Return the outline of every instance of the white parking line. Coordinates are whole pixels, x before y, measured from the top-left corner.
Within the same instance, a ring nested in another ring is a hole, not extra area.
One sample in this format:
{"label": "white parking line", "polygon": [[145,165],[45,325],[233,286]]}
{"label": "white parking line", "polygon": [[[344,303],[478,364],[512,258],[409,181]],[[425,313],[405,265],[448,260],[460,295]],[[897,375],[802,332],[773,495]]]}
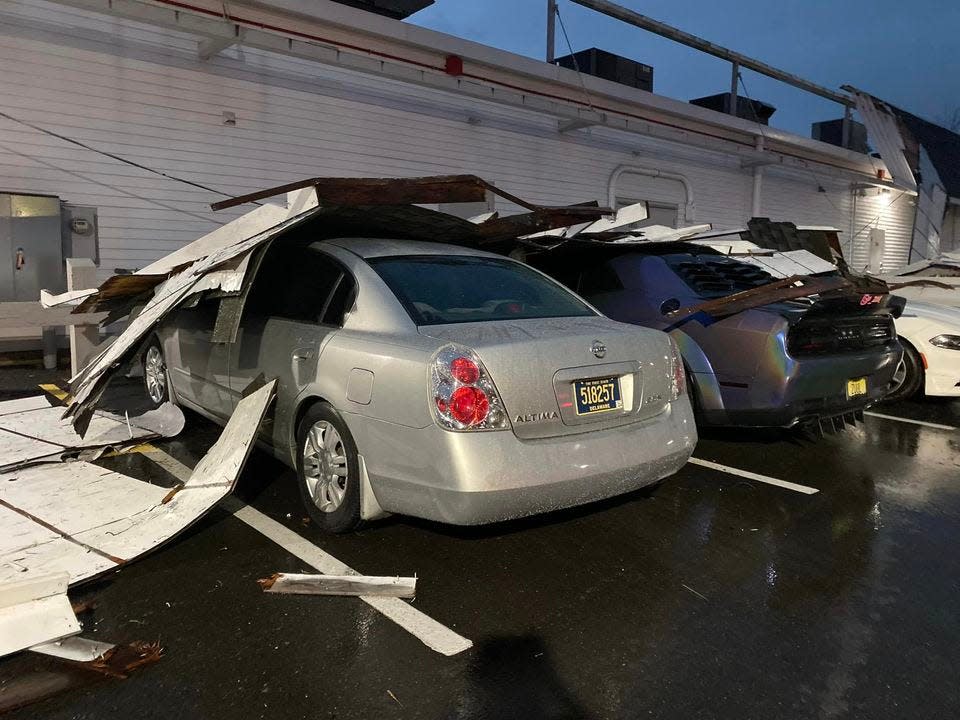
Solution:
{"label": "white parking line", "polygon": [[863,414],[867,416],[919,425],[933,428],[953,431],[960,430],[958,427],[907,418],[878,413],[871,411],[867,411]]}
{"label": "white parking line", "polygon": [[[231,496],[222,501],[221,505],[231,512],[237,518],[288,552],[324,574],[339,575],[360,574],[298,534],[252,507],[243,503]],[[361,599],[416,637],[428,647],[446,656],[452,656],[472,647],[473,643],[397,597],[361,596]],[[179,479],[185,482],[191,474],[191,469],[159,448],[151,447],[144,454]]]}
{"label": "white parking line", "polygon": [[819,493],[818,489],[781,480],[767,476],[705,460],[699,458],[691,457],[689,462],[698,465],[711,469],[757,481],[809,495]]}

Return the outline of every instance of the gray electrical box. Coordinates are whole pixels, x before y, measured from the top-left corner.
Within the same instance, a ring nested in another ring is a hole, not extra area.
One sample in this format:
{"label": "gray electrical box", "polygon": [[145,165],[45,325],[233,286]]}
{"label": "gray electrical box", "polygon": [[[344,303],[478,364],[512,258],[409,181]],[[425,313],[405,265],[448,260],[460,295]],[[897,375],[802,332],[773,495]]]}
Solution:
{"label": "gray electrical box", "polygon": [[37,301],[41,287],[57,293],[65,287],[64,267],[62,252],[60,199],[55,196],[10,194],[0,193],[0,301]]}
{"label": "gray electrical box", "polygon": [[63,258],[89,258],[98,266],[100,261],[99,254],[97,215],[97,208],[61,203],[61,219],[62,254]]}
{"label": "gray electrical box", "polygon": [[99,264],[99,246],[96,208],[63,203],[58,196],[11,193],[0,193],[0,302],[21,301],[38,301],[41,288],[56,294],[65,290],[65,258],[89,258]]}

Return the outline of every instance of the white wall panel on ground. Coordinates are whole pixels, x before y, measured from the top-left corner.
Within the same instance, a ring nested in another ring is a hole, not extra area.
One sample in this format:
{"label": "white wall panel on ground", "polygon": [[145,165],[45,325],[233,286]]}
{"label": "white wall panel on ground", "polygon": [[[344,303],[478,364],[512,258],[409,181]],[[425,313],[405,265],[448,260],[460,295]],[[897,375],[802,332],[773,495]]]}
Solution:
{"label": "white wall panel on ground", "polygon": [[[36,0],[0,0],[0,93],[5,113],[144,165],[234,195],[311,176],[403,176],[465,172],[477,174],[530,201],[547,205],[607,199],[610,176],[621,165],[638,165],[684,176],[695,198],[688,220],[724,227],[741,227],[750,215],[751,174],[731,155],[598,128],[559,134],[556,119],[455,94],[242,47],[229,49],[204,64],[197,59],[196,37]],[[166,179],[0,117],[0,186],[10,190],[56,194],[68,201],[98,207],[103,278],[117,268],[140,268],[250,208],[211,213],[207,205],[223,196]],[[832,217],[812,181],[765,179],[765,206],[790,220],[849,228],[851,206],[841,204],[843,192],[830,191],[841,210]],[[667,201],[680,195],[681,182],[627,176],[621,196],[647,191],[658,196],[638,198]],[[888,244],[905,257],[904,233],[888,231]],[[223,125],[224,111],[235,114],[236,126]],[[518,209],[498,199],[497,209],[508,212]],[[857,207],[865,222],[870,210]]]}

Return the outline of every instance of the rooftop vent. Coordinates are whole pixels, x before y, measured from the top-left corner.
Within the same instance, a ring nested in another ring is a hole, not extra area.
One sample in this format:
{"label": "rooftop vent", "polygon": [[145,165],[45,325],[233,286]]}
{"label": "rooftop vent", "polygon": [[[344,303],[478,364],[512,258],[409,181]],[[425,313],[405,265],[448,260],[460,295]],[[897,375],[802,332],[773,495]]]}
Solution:
{"label": "rooftop vent", "polygon": [[433,4],[435,0],[334,0],[335,2],[395,19],[402,20]]}
{"label": "rooftop vent", "polygon": [[[770,104],[757,100],[752,100],[738,95],[736,99],[736,117],[768,125],[770,117],[775,113],[776,108]],[[729,92],[694,99],[689,101],[692,104],[725,113],[730,115],[731,95]]]}
{"label": "rooftop vent", "polygon": [[653,91],[653,67],[597,48],[590,48],[573,54],[556,58],[555,62],[560,66],[571,69],[577,69],[581,72],[649,92]]}
{"label": "rooftop vent", "polygon": [[843,119],[838,119],[813,123],[811,127],[811,137],[814,139],[865,154],[869,153],[866,127],[861,123],[854,121],[850,121],[849,135],[846,145],[843,141]]}

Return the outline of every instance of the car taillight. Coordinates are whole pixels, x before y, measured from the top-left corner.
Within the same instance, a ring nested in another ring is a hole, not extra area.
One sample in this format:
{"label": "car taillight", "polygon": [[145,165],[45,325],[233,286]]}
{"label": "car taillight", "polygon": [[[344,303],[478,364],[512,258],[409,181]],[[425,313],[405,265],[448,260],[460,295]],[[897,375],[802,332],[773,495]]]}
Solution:
{"label": "car taillight", "polygon": [[672,374],[671,383],[671,401],[677,399],[686,392],[686,377],[682,357],[678,348],[673,338],[670,338],[671,350],[671,370]]}
{"label": "car taillight", "polygon": [[438,423],[443,427],[453,430],[494,430],[510,428],[509,421],[502,402],[489,374],[475,353],[470,349],[454,345],[446,345],[437,352],[431,370],[432,403]]}

